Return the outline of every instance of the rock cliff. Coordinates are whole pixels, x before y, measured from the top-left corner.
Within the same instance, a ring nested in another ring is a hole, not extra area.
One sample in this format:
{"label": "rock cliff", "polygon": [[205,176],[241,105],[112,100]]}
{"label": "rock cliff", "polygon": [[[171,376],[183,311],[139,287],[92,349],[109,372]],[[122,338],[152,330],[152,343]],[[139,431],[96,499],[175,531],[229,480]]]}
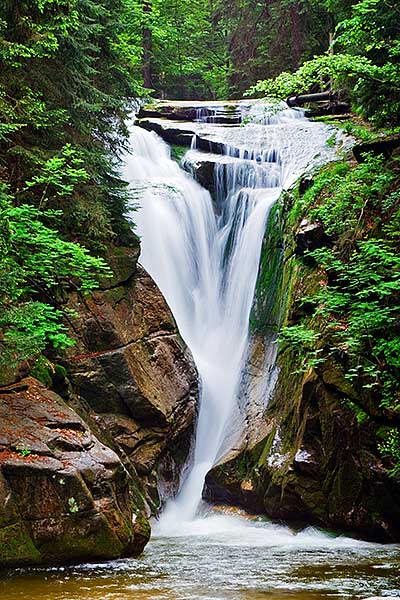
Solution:
{"label": "rock cliff", "polygon": [[[208,474],[206,496],[213,501],[235,504],[280,520],[300,521],[338,530],[349,531],[367,539],[386,542],[400,540],[400,480],[390,475],[391,461],[384,458],[379,450],[379,429],[383,426],[395,426],[397,416],[376,408],[371,391],[361,381],[352,386],[345,376],[345,364],[337,357],[315,362],[313,367],[304,368],[304,350],[280,343],[277,361],[279,374],[272,398],[263,392],[259,400],[258,421],[252,425],[246,448],[235,456],[230,456]],[[265,362],[265,353],[259,340],[271,340],[271,332],[282,324],[295,323],[308,316],[308,305],[300,300],[311,295],[320,284],[321,274],[318,268],[304,256],[304,251],[331,244],[318,223],[305,222],[300,209],[303,191],[311,182],[302,181],[297,191],[286,194],[272,216],[265,238],[252,317],[253,347],[259,351],[250,353],[250,384],[261,377]],[[325,336],[322,321],[320,340]],[[298,205],[292,209],[297,196]],[[319,323],[313,320],[314,329]]]}
{"label": "rock cliff", "polygon": [[27,378],[16,384],[0,389],[0,564],[4,566],[48,562],[65,562],[133,556],[140,554],[149,537],[149,529],[142,517],[133,511],[133,499],[128,482],[129,476],[116,453],[99,441],[86,424],[60,397],[33,378]]}
{"label": "rock cliff", "polygon": [[156,513],[161,503],[163,493],[172,493],[178,484],[180,471],[188,456],[193,430],[198,389],[197,374],[190,353],[179,336],[171,313],[155,283],[137,263],[140,245],[135,241],[128,246],[112,248],[108,257],[113,273],[113,278],[102,282],[100,289],[89,296],[70,295],[67,306],[74,312],[68,325],[75,344],[64,356],[54,356],[34,373],[48,386],[31,377],[17,376],[15,382],[0,389],[0,565],[59,563],[116,558],[140,554],[149,538],[150,530],[146,517]]}
{"label": "rock cliff", "polygon": [[109,259],[115,277],[88,298],[71,296],[69,307],[78,314],[71,323],[71,335],[77,342],[62,362],[81,401],[85,401],[90,416],[110,444],[117,448],[128,469],[138,474],[147,512],[154,513],[160,505],[158,487],[169,493],[175,490],[179,480],[179,473],[188,455],[193,431],[197,393],[197,373],[190,353],[180,337],[171,313],[162,295],[152,279],[136,262],[138,253],[133,248],[117,248]]}

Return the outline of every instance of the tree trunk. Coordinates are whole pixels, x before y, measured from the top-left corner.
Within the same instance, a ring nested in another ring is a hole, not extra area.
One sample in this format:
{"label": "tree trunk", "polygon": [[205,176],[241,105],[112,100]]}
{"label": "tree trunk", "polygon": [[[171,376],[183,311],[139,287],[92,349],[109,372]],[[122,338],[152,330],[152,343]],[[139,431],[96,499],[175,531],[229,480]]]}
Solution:
{"label": "tree trunk", "polygon": [[300,21],[299,14],[299,8],[298,4],[293,4],[290,10],[290,14],[292,34],[292,54],[293,68],[296,69],[299,67],[301,56],[303,51],[302,44],[302,37]]}
{"label": "tree trunk", "polygon": [[142,70],[144,83],[144,87],[148,88],[152,88],[152,64],[151,66],[152,58],[152,33],[149,22],[149,17],[152,10],[152,5],[151,0],[143,0],[143,10],[145,23],[142,32],[143,60],[142,65]]}

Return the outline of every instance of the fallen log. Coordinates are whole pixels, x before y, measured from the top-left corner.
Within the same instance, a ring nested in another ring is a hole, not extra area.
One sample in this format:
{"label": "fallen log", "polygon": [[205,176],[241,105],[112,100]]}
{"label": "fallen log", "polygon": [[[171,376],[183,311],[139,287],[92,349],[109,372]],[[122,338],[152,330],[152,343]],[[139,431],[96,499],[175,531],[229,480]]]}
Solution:
{"label": "fallen log", "polygon": [[320,93],[305,94],[301,94],[295,95],[288,97],[286,101],[289,107],[298,107],[310,102],[321,102],[326,101],[333,102],[338,100],[338,94],[335,92],[318,92]]}
{"label": "fallen log", "polygon": [[317,116],[334,115],[347,113],[350,109],[350,105],[341,99],[341,94],[337,92],[332,92],[327,91],[323,92],[308,94],[301,94],[288,97],[286,101],[290,108],[303,106],[306,104],[312,104],[316,105],[308,111],[307,116],[313,117]]}

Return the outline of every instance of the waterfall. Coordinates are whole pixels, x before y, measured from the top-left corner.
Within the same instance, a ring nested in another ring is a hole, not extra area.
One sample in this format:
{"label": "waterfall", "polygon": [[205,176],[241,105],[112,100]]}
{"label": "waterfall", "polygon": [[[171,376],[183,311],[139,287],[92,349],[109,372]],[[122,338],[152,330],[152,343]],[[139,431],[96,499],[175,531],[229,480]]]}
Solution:
{"label": "waterfall", "polygon": [[[243,412],[237,398],[241,375],[248,345],[248,326],[256,281],[263,236],[270,209],[280,194],[283,185],[293,180],[315,154],[316,139],[304,150],[300,161],[296,142],[299,138],[291,132],[290,140],[275,129],[267,145],[257,143],[255,132],[266,129],[265,120],[260,124],[236,128],[239,141],[243,141],[243,130],[249,130],[250,149],[239,143],[240,151],[231,151],[238,146],[226,141],[226,155],[215,159],[214,173],[216,194],[215,203],[208,192],[170,158],[168,146],[155,134],[134,126],[131,130],[132,154],[126,159],[125,176],[139,196],[140,209],[132,215],[142,240],[141,262],[161,289],[175,317],[180,333],[192,352],[200,376],[201,392],[193,459],[177,497],[168,503],[163,518],[166,527],[193,519],[199,506],[206,474],[241,438],[245,424]],[[284,127],[297,126],[299,119],[292,119],[292,111],[286,110],[283,117]],[[186,155],[186,161],[194,160],[199,151],[192,149]],[[326,132],[316,137],[321,148],[326,139]],[[227,131],[232,138],[231,130],[220,128],[219,132]],[[279,118],[273,120],[279,129]]]}

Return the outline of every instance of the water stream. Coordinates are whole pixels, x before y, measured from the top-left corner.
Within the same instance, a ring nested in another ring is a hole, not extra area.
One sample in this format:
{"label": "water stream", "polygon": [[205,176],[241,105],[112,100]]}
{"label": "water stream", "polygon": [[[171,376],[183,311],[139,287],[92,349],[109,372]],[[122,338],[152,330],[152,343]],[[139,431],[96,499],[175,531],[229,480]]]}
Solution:
{"label": "water stream", "polygon": [[[372,544],[308,528],[299,531],[226,509],[214,510],[200,505],[205,474],[225,453],[239,443],[243,433],[246,410],[238,391],[248,343],[248,326],[263,236],[270,209],[284,187],[290,186],[311,161],[327,159],[332,151],[325,142],[332,133],[326,126],[306,121],[301,114],[286,110],[278,114],[268,114],[263,107],[246,105],[243,109],[248,122],[244,127],[231,127],[216,123],[211,110],[199,111],[195,134],[224,143],[224,155],[205,154],[196,150],[196,138],[185,158],[186,169],[193,171],[196,164],[205,160],[214,162],[215,199],[170,158],[170,149],[157,135],[132,127],[132,154],[127,160],[125,173],[137,195],[140,209],[132,215],[142,239],[141,261],[157,282],[173,312],[181,333],[192,352],[201,378],[202,390],[194,451],[177,497],[170,500],[159,522],[154,524],[154,535],[142,558],[68,567],[17,569],[0,577],[0,600],[288,600],[324,600],[400,597],[400,550],[398,546]],[[268,358],[273,365],[275,353],[271,351]],[[269,377],[273,378],[274,369],[269,369]]]}
{"label": "water stream", "polygon": [[[198,109],[197,128],[192,147],[183,160],[187,169],[195,173],[196,165],[206,160],[211,163],[215,187],[215,200],[170,158],[168,146],[154,133],[133,126],[131,132],[132,155],[127,160],[125,176],[139,194],[140,210],[132,216],[142,239],[141,262],[157,283],[171,308],[182,336],[191,350],[200,376],[201,394],[193,457],[177,497],[168,503],[157,528],[165,533],[184,528],[198,513],[206,474],[224,455],[238,444],[243,436],[246,407],[242,405],[238,392],[248,344],[248,329],[263,237],[270,210],[284,188],[291,184],[316,155],[326,151],[327,128],[323,125],[308,122],[301,112],[285,109],[279,112],[266,113],[265,105],[243,105],[242,120],[248,123],[241,127],[215,125],[216,117],[210,116],[211,109]],[[197,135],[215,136],[223,149],[222,156],[196,151]],[[214,106],[213,111],[219,117],[221,110]]]}
{"label": "water stream", "polygon": [[400,597],[400,553],[398,548],[371,544],[343,538],[332,538],[312,529],[296,534],[285,528],[263,522],[247,522],[242,519],[213,516],[206,520],[208,531],[202,526],[193,526],[191,534],[184,537],[155,537],[149,544],[143,556],[138,559],[127,559],[92,565],[88,564],[58,568],[18,569],[0,579],[0,600],[6,600],[340,600],[361,600],[372,596],[381,598]]}

